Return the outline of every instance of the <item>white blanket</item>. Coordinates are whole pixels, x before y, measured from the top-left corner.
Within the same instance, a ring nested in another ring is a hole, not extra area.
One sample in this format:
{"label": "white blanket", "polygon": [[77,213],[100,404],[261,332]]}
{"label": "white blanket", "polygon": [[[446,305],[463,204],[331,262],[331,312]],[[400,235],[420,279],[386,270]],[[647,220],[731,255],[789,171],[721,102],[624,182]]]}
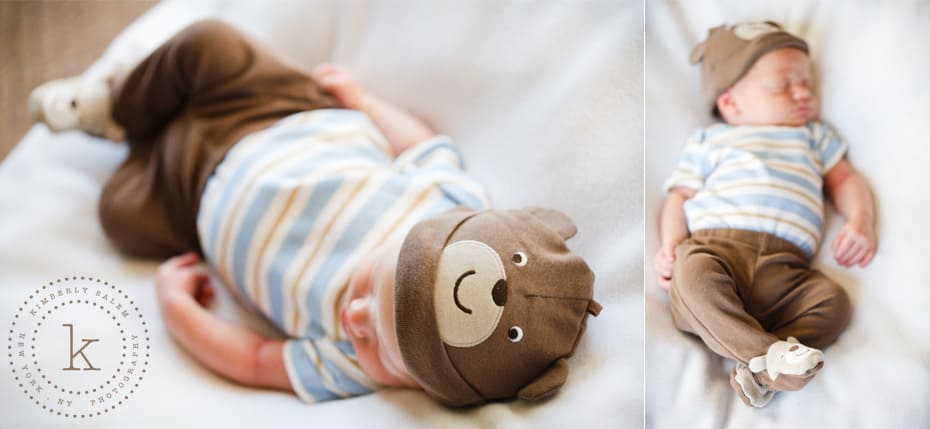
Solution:
{"label": "white blanket", "polygon": [[[926,427],[930,422],[930,267],[924,259],[930,246],[930,234],[921,220],[930,209],[925,188],[930,181],[930,120],[930,55],[930,5],[925,2],[899,2],[894,6],[879,2],[735,1],[649,1],[646,8],[646,256],[648,263],[646,287],[646,426],[658,428],[741,428],[834,427],[839,428]],[[663,198],[661,184],[671,172],[689,132],[711,120],[701,108],[699,92],[699,68],[686,61],[691,48],[705,37],[709,27],[750,20],[774,20],[809,42],[823,108],[822,115],[850,142],[849,159],[871,184],[878,206],[879,253],[868,268],[844,269],[833,261],[830,246],[843,219],[829,212],[825,243],[814,264],[845,286],[853,299],[856,312],[847,331],[826,352],[826,368],[802,391],[779,394],[765,409],[757,410],[744,406],[728,385],[729,367],[698,340],[678,332],[672,325],[666,293],[658,289],[651,265],[658,246],[657,221]]]}
{"label": "white blanket", "polygon": [[[596,274],[595,298],[605,306],[600,317],[589,320],[589,329],[570,364],[570,378],[559,395],[544,404],[499,403],[462,411],[448,411],[417,391],[387,391],[359,398],[306,406],[293,395],[238,387],[203,369],[168,336],[156,307],[153,283],[156,263],[123,258],[105,239],[96,218],[96,203],[102,184],[126,154],[124,147],[75,132],[52,134],[43,126],[34,127],[0,166],[0,325],[8,327],[25,295],[45,282],[70,275],[91,275],[115,283],[134,298],[153,329],[150,374],[137,391],[112,414],[90,420],[52,416],[33,404],[7,375],[0,378],[0,427],[189,427],[394,426],[564,427],[579,422],[584,426],[637,427],[643,423],[643,377],[642,246],[643,228],[642,3],[637,1],[594,0],[574,1],[359,1],[315,0],[286,2],[168,2],[155,7],[120,35],[88,74],[101,73],[116,62],[138,59],[197,17],[215,16],[232,22],[296,66],[308,71],[321,61],[345,64],[373,91],[423,117],[438,130],[452,136],[461,148],[469,169],[487,187],[496,207],[551,206],[564,211],[576,221],[580,232],[568,244],[588,260]],[[258,325],[254,317],[238,309],[229,296],[221,294],[214,310],[226,317]]]}

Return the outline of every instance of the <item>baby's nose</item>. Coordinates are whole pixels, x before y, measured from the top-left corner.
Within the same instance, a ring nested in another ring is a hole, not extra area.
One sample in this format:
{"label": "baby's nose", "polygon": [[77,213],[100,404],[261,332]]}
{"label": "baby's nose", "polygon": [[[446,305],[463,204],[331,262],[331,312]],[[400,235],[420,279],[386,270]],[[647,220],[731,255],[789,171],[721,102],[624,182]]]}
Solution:
{"label": "baby's nose", "polygon": [[810,98],[812,94],[810,88],[805,85],[792,85],[792,95],[795,100],[805,100]]}

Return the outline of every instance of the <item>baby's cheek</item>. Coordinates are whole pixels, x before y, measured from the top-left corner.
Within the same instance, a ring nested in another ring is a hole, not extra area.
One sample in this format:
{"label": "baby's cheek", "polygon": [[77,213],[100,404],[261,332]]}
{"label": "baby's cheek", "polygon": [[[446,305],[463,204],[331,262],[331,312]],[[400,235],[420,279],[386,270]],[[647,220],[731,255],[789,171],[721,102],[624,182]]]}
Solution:
{"label": "baby's cheek", "polygon": [[388,384],[386,377],[386,372],[381,363],[376,349],[372,344],[364,340],[359,342],[361,344],[355,344],[356,357],[360,367],[371,379],[380,384],[384,385]]}

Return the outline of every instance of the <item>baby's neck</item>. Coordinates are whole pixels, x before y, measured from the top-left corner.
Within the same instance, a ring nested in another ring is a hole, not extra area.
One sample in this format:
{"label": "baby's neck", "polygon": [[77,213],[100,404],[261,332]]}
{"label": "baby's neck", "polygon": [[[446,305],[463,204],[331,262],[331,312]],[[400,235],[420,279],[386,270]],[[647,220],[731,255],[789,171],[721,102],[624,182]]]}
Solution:
{"label": "baby's neck", "polygon": [[791,124],[769,123],[736,123],[728,122],[724,120],[719,120],[712,125],[726,126],[730,128],[749,127],[772,127],[797,128],[807,126],[810,122],[815,122],[819,119],[813,119],[803,124]]}

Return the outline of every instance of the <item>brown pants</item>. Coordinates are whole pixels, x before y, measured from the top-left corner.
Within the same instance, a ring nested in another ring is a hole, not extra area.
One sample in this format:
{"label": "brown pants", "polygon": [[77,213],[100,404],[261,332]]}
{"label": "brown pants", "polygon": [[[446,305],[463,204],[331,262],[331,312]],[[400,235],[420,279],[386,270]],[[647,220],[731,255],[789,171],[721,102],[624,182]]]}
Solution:
{"label": "brown pants", "polygon": [[191,25],[163,44],[129,73],[112,84],[113,117],[127,132],[129,155],[104,186],[99,203],[99,218],[106,234],[120,251],[135,257],[164,258],[188,251],[200,251],[196,220],[201,194],[209,177],[230,148],[247,134],[267,127],[284,117],[297,112],[335,106],[335,101],[308,76],[286,66],[256,46],[231,26],[216,20],[207,20]]}
{"label": "brown pants", "polygon": [[[699,336],[710,349],[720,355],[746,364],[754,357],[765,354],[772,343],[794,335],[802,344],[821,349],[832,343],[847,325],[851,316],[851,304],[843,288],[820,272],[809,268],[807,257],[798,247],[771,234],[731,229],[697,231],[677,248],[670,295],[670,305],[674,323],[681,330]],[[782,375],[773,383],[764,371],[755,375],[763,385],[776,390],[798,390],[809,380],[803,377]]]}

